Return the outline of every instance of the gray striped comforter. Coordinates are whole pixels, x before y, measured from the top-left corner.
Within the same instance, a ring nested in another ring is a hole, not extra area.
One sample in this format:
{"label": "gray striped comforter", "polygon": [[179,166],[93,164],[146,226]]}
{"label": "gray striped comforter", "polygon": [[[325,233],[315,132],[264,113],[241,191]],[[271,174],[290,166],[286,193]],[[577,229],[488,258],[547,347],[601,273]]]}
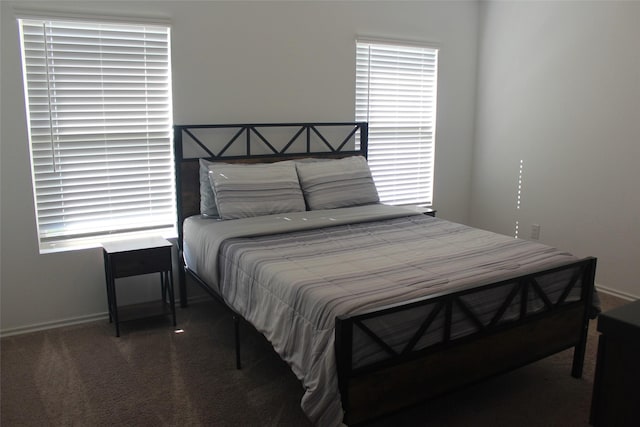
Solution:
{"label": "gray striped comforter", "polygon": [[[369,217],[361,218],[362,207],[336,210],[312,227],[295,225],[291,231],[284,230],[283,217],[274,217],[276,234],[255,231],[250,225],[227,225],[245,231],[216,233],[225,236],[204,250],[207,256],[195,255],[196,249],[190,246],[192,269],[204,264],[204,258],[219,266],[215,280],[225,301],[267,337],[281,357],[289,363],[305,388],[302,407],[311,420],[318,425],[340,425],[342,415],[335,366],[334,343],[335,316],[353,313],[446,291],[455,291],[563,264],[576,259],[572,255],[538,243],[513,238],[422,215],[411,215],[399,209],[392,214],[386,208],[370,207],[374,213]],[[386,326],[388,335],[402,344],[410,319],[399,319]],[[197,233],[202,241],[205,225],[185,227],[185,247],[189,246],[187,235]],[[311,217],[301,220],[307,213],[284,220],[285,223],[315,222]],[[368,362],[377,356],[365,349],[354,356]],[[479,312],[493,304],[489,299],[476,302]],[[354,222],[341,220],[339,211],[344,211]],[[197,273],[212,276],[211,268],[202,268]],[[464,325],[460,325],[455,334],[465,334]],[[256,221],[267,223],[268,219],[263,218]]]}

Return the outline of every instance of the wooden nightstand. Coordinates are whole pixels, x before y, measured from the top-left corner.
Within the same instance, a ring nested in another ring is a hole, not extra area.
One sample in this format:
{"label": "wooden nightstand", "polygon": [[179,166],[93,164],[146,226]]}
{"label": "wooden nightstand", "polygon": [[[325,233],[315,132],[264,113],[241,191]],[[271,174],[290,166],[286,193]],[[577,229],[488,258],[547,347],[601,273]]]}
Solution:
{"label": "wooden nightstand", "polygon": [[[103,251],[110,322],[115,322],[116,336],[120,337],[119,322],[147,317],[172,314],[173,324],[176,327],[176,322],[172,267],[172,243],[160,237],[151,237],[132,240],[103,243]],[[150,273],[160,273],[161,293],[160,301],[148,303],[130,305],[118,308],[115,279]]]}
{"label": "wooden nightstand", "polygon": [[638,385],[640,381],[640,301],[635,301],[599,315],[597,329],[601,334],[599,338],[590,421],[594,426],[637,426],[640,415],[640,399],[638,395]]}

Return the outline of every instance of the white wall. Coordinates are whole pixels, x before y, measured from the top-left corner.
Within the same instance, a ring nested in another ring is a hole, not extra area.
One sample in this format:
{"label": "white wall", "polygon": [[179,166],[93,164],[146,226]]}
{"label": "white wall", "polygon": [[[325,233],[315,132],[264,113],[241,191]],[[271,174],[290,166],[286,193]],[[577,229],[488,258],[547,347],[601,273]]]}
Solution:
{"label": "white wall", "polygon": [[[597,283],[629,296],[640,298],[640,166],[640,2],[512,2],[490,1],[482,3],[480,18],[480,35],[477,120],[470,218],[472,225],[513,235],[515,221],[519,220],[522,237],[529,237],[531,224],[541,224],[541,241],[570,251],[578,255],[598,257]],[[524,161],[521,210],[516,210],[516,191],[520,160]]]}
{"label": "white wall", "polygon": [[0,215],[1,219],[0,332],[10,333],[71,320],[91,319],[106,314],[106,302],[101,251],[97,249],[41,255],[38,251],[31,185],[17,27],[13,7],[76,14],[97,13],[168,18],[172,23],[174,119],[176,123],[219,122],[319,121],[352,120],[354,116],[355,37],[364,36],[434,42],[441,46],[436,175],[434,199],[440,216],[462,222],[468,221],[474,117],[478,15],[478,2],[468,2],[259,2],[121,1],[109,2],[1,1],[1,34]]}

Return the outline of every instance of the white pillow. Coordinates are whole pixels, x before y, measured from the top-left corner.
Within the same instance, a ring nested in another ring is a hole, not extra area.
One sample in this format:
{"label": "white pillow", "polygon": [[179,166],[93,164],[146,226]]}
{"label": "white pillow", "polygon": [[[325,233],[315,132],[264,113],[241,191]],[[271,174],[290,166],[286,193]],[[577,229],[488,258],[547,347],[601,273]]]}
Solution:
{"label": "white pillow", "polygon": [[215,164],[209,166],[209,180],[215,196],[216,205],[221,219],[235,219],[281,213],[305,211],[305,203],[299,184],[294,162],[280,162],[271,164]]}
{"label": "white pillow", "polygon": [[379,203],[379,197],[368,165],[365,158],[361,156],[355,156],[326,162],[300,163],[296,164],[297,173],[307,206],[310,210],[329,209]]}

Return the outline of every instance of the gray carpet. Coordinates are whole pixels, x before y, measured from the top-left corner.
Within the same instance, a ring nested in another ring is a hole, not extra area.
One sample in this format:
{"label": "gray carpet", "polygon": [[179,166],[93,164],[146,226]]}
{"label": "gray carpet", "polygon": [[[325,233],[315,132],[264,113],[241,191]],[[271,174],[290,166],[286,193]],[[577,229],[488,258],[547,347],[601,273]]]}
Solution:
{"label": "gray carpet", "polygon": [[[105,321],[4,338],[0,342],[0,422],[1,426],[95,426],[118,425],[141,426],[304,426],[310,425],[299,407],[302,390],[300,383],[262,337],[246,325],[242,330],[243,370],[235,370],[232,323],[227,311],[214,302],[208,300],[177,311],[178,325],[184,332],[177,334],[168,319],[145,320],[121,325],[121,338],[114,337],[113,326]],[[376,421],[371,426],[587,426],[593,381],[597,340],[594,321],[592,320],[583,379],[570,377],[572,349],[520,369]],[[626,302],[613,297],[602,295],[603,308],[607,310]]]}

